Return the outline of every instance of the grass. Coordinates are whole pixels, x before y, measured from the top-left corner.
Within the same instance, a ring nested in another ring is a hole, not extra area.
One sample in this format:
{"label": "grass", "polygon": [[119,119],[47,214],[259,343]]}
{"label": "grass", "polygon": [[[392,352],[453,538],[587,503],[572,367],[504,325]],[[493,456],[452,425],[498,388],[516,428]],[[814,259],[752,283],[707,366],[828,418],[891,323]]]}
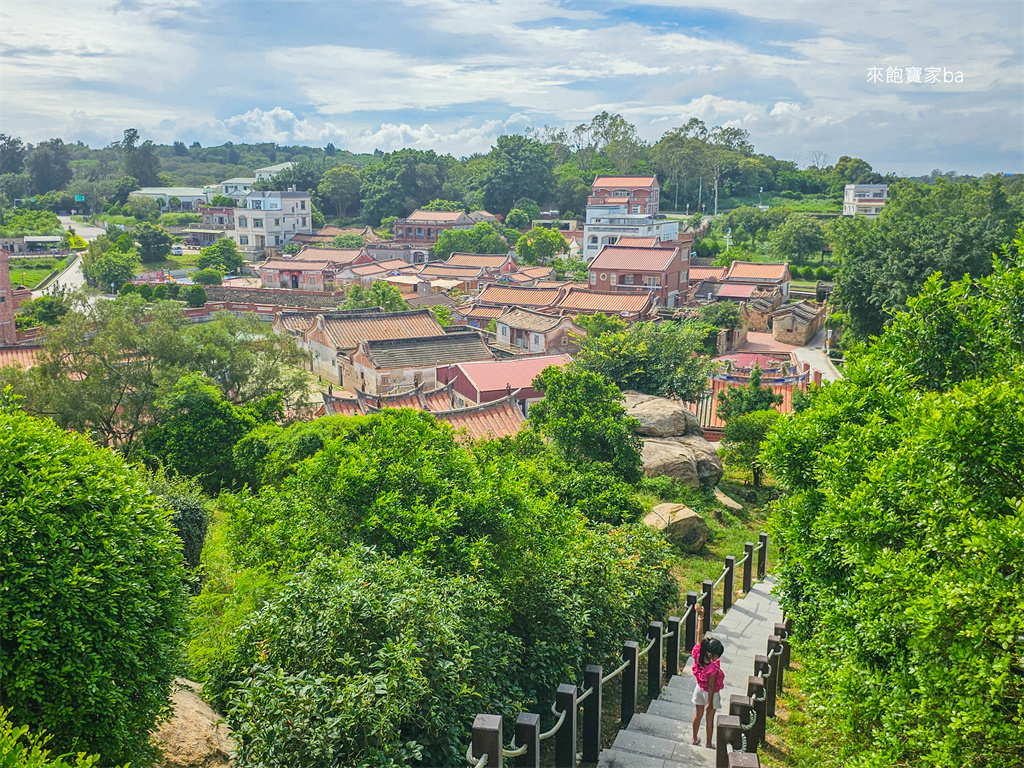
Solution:
{"label": "grass", "polygon": [[172,256],[161,261],[141,264],[136,270],[136,274],[153,271],[161,269],[165,271],[180,270],[197,267],[197,262],[199,255],[199,251],[186,251],[180,256]]}
{"label": "grass", "polygon": [[32,290],[55,269],[64,269],[65,261],[60,261],[45,261],[40,264],[35,264],[31,267],[23,267],[14,262],[10,268],[10,279],[13,287],[23,285]]}

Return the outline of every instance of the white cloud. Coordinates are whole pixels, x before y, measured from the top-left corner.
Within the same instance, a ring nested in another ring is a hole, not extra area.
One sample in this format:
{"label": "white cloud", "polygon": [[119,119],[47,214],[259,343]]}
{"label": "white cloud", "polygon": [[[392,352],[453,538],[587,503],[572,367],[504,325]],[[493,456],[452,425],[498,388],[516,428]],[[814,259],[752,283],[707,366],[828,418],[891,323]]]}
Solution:
{"label": "white cloud", "polygon": [[288,109],[279,106],[267,111],[256,108],[218,122],[228,135],[245,143],[277,142],[282,144],[301,143],[323,145],[328,142],[347,141],[348,135],[346,131],[329,122],[318,123],[308,119],[301,119]]}

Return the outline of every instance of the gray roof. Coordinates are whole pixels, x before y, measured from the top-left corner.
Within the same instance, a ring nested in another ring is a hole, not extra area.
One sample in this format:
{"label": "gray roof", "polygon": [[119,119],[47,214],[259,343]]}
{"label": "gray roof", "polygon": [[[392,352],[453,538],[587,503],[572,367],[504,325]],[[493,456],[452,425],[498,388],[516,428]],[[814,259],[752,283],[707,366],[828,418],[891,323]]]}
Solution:
{"label": "gray roof", "polygon": [[564,318],[560,316],[549,315],[536,312],[520,307],[513,307],[497,318],[497,322],[515,329],[545,333],[552,330],[562,323]]}
{"label": "gray roof", "polygon": [[385,340],[364,342],[363,346],[375,367],[381,369],[427,367],[481,360],[491,360],[493,356],[479,334],[475,332],[464,332],[447,334],[443,336]]}

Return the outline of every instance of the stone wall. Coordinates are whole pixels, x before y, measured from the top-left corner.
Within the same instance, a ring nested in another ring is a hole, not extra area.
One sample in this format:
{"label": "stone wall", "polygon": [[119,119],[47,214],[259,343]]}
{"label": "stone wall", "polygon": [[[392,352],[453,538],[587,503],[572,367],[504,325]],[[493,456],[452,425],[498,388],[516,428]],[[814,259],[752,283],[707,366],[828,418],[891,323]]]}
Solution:
{"label": "stone wall", "polygon": [[344,291],[332,293],[258,288],[240,288],[224,286],[206,286],[207,297],[211,301],[224,301],[257,304],[273,304],[277,306],[316,309],[335,309],[344,297]]}

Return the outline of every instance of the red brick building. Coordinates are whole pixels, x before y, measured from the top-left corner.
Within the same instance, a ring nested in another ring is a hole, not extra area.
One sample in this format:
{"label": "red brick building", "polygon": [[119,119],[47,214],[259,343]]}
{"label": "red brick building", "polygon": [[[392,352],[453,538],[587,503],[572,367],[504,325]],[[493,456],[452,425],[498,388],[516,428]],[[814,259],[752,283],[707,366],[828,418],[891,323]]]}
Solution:
{"label": "red brick building", "polygon": [[689,253],[678,247],[638,247],[611,245],[603,248],[589,267],[590,286],[593,290],[615,292],[648,292],[657,298],[660,304],[667,307],[681,306],[686,299]]}
{"label": "red brick building", "polygon": [[655,176],[597,176],[593,182],[591,194],[588,200],[588,205],[604,205],[625,204],[629,205],[629,214],[658,214],[660,204],[660,189]]}
{"label": "red brick building", "polygon": [[464,229],[471,229],[477,223],[469,216],[463,212],[428,211],[416,210],[405,219],[400,219],[394,222],[394,234],[395,240],[399,241],[431,245],[436,241],[440,232],[445,230]]}

